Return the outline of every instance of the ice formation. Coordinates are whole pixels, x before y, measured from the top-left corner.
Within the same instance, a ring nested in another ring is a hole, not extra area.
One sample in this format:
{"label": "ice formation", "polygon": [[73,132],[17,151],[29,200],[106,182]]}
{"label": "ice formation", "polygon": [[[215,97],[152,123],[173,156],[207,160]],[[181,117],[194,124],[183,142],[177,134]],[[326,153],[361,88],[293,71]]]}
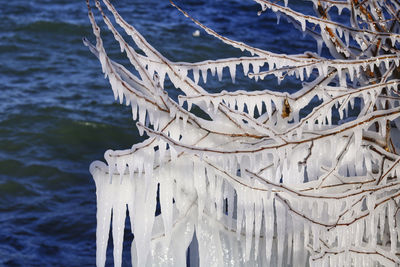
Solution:
{"label": "ice formation", "polygon": [[[312,0],[316,16],[304,15],[290,8],[287,0],[282,5],[265,0],[254,0],[261,5],[261,13],[270,9],[316,39],[319,52],[324,44],[330,53],[330,59],[311,52],[297,55],[276,54],[226,38],[201,23],[171,1],[172,5],[207,33],[236,48],[253,55],[192,63],[173,62],[163,56],[131,25],[122,18],[109,0],[94,1],[94,7],[86,0],[96,42],[95,46],[84,38],[84,42],[98,58],[116,99],[132,107],[132,115],[140,132],[149,136],[146,140],[126,150],[108,150],[105,154],[106,163],[96,161],[89,167],[97,188],[97,267],[105,266],[110,225],[112,229],[114,266],[121,266],[125,221],[128,212],[134,238],[131,251],[133,266],[274,266],[399,266],[400,249],[400,182],[397,175],[400,171],[399,140],[400,22],[399,17],[400,3],[396,0],[361,1],[355,0],[342,1]],[[221,80],[226,68],[234,83],[240,65],[245,77],[257,80],[273,75],[280,79],[289,75],[303,81],[303,87],[294,93],[280,92],[268,89],[252,92],[244,90],[209,93],[199,85],[200,76],[205,84],[209,73]],[[136,71],[132,72],[109,58],[103,44],[99,27],[92,10],[97,11]],[[164,89],[166,79],[183,92],[176,103]],[[334,21],[329,14],[346,12],[350,20],[346,25]],[[205,119],[191,112],[194,105],[209,115],[210,119]],[[136,51],[119,32],[117,24],[137,47]],[[158,194],[161,214],[155,216]]]}

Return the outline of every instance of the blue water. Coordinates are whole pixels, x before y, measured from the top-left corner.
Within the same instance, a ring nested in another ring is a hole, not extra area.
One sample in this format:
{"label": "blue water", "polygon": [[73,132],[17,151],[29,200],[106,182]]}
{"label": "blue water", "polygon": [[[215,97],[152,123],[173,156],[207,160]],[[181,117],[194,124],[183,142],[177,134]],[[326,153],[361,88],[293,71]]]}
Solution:
{"label": "blue water", "polygon": [[[139,141],[129,108],[116,104],[107,81],[103,79],[98,61],[82,43],[82,37],[87,37],[93,41],[85,2],[65,0],[14,0],[1,4],[0,13],[0,266],[95,266],[96,195],[94,183],[88,171],[91,162],[103,158],[103,153],[108,149],[124,149]],[[191,0],[178,2],[184,9],[221,34],[274,52],[293,53],[316,50],[316,43],[304,38],[284,20],[277,27],[275,15],[270,12],[258,17],[259,7],[252,1]],[[171,7],[168,0],[134,1],[114,1],[117,8],[126,19],[140,30],[151,44],[173,61],[194,61],[241,55],[240,51],[230,48],[202,32],[197,38],[191,35],[198,28]],[[244,89],[240,80],[233,88],[253,90],[271,86],[293,91],[297,85],[287,82],[278,87],[274,80],[267,81],[260,85],[252,84]],[[105,44],[112,57],[122,62],[127,62],[119,53],[118,46],[104,28]],[[222,84],[210,82],[210,90],[218,91],[232,85],[227,78]],[[124,251],[124,265],[129,266],[130,254]],[[110,253],[107,262],[111,266],[112,258]]]}

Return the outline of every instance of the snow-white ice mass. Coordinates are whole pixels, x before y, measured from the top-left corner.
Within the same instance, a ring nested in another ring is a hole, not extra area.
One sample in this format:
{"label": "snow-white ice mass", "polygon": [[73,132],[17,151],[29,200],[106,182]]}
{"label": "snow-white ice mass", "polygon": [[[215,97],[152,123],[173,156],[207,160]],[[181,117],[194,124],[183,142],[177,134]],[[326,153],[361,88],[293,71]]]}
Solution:
{"label": "snow-white ice mass", "polygon": [[[220,35],[171,1],[172,5],[202,30],[227,44],[243,51],[243,56],[191,63],[170,61],[158,52],[135,28],[123,19],[109,0],[86,1],[96,43],[84,42],[100,61],[102,70],[109,81],[116,100],[132,107],[132,115],[141,133],[149,136],[146,140],[125,150],[108,150],[105,154],[105,163],[96,161],[89,167],[97,188],[97,267],[105,266],[110,228],[112,232],[114,266],[121,266],[125,221],[128,213],[134,238],[131,250],[132,266],[398,266],[400,262],[400,190],[399,120],[400,2],[396,0],[340,0],[312,0],[315,16],[305,15],[290,8],[290,1],[255,0],[261,7],[260,15],[271,10],[279,17],[289,20],[296,28],[316,39],[318,52],[293,55],[272,53]],[[223,90],[217,93],[208,92],[199,84],[200,77],[205,84],[215,74],[221,80],[225,69],[229,71],[232,81],[239,75],[259,81],[271,75],[280,80],[292,76],[303,82],[303,88],[292,93],[266,89],[261,91]],[[94,15],[96,10],[134,68],[135,73],[110,59],[103,45],[100,29]],[[167,79],[181,92],[177,102],[167,95],[164,85]],[[202,117],[192,110],[195,105],[210,117]],[[347,25],[333,20],[343,16],[348,16]],[[161,214],[155,217],[158,193]],[[321,56],[321,50],[325,45],[330,56]]]}

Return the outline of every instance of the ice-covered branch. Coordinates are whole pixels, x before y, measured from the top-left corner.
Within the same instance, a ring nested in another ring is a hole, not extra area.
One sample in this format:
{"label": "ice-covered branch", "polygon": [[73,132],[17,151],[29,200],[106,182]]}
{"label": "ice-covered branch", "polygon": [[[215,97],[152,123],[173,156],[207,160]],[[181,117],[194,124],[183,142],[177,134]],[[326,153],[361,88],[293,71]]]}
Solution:
{"label": "ice-covered branch", "polygon": [[[329,49],[330,55],[325,52],[290,55],[274,53],[229,39],[206,26],[171,1],[176,9],[209,34],[226,44],[243,50],[242,56],[190,63],[170,60],[149,43],[139,31],[125,20],[109,0],[94,0],[94,10],[87,0],[89,18],[96,41],[95,45],[85,38],[84,43],[99,60],[104,74],[109,81],[115,97],[130,106],[139,132],[148,138],[126,150],[108,150],[105,154],[106,164],[96,160],[90,167],[97,189],[97,266],[104,266],[111,223],[114,249],[114,266],[121,266],[125,220],[127,209],[134,238],[131,249],[133,266],[186,266],[188,248],[199,259],[201,266],[306,266],[307,259],[310,266],[329,263],[333,266],[362,266],[358,263],[370,261],[388,266],[399,263],[400,217],[400,173],[399,140],[400,101],[399,94],[400,34],[398,1],[357,1],[312,0],[316,16],[302,14],[285,1],[284,5],[264,0],[256,0],[265,12],[269,8],[279,16],[283,15],[297,28],[310,34]],[[211,93],[202,86],[211,80],[209,73],[220,80],[227,69],[233,82],[239,81],[242,86],[248,77],[263,84],[265,76],[274,75],[281,81],[292,75],[301,85],[300,89],[285,88],[284,92],[271,88],[260,91],[224,89]],[[112,60],[106,51],[95,11],[135,70]],[[178,102],[167,94],[168,89],[179,89]],[[154,216],[158,205],[161,213]]]}

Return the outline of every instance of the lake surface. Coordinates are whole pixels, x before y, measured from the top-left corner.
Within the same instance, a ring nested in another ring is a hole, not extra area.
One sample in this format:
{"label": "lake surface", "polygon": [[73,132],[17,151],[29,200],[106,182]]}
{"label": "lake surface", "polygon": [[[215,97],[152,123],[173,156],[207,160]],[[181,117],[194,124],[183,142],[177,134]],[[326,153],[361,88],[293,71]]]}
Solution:
{"label": "lake surface", "polygon": [[[130,108],[115,103],[108,82],[102,76],[100,64],[82,43],[82,36],[94,41],[88,17],[85,1],[53,0],[15,0],[4,3],[0,10],[0,266],[95,266],[96,197],[95,186],[88,169],[91,161],[103,159],[103,153],[108,149],[126,149],[139,140],[138,133],[131,118]],[[290,54],[316,50],[316,43],[309,39],[302,39],[301,34],[282,18],[280,25],[276,25],[276,16],[270,11],[258,17],[259,6],[252,1],[193,0],[176,2],[205,24],[227,37],[275,52]],[[201,31],[199,38],[192,35],[198,28],[170,5],[168,0],[127,1],[114,1],[119,12],[144,35],[152,45],[173,61],[195,61],[242,55],[240,50],[230,48]],[[221,83],[211,81],[209,87],[211,91],[243,89],[251,90],[260,89],[270,86],[290,91],[299,87],[289,81],[278,86],[273,78],[259,85],[250,83],[246,88],[240,79],[233,87],[228,78]],[[101,23],[109,55],[123,63],[127,60],[119,52],[119,46],[105,29]],[[130,266],[129,241],[127,241],[124,256],[124,266]],[[113,265],[110,248],[107,265]],[[176,92],[170,88],[169,93],[176,98]]]}

